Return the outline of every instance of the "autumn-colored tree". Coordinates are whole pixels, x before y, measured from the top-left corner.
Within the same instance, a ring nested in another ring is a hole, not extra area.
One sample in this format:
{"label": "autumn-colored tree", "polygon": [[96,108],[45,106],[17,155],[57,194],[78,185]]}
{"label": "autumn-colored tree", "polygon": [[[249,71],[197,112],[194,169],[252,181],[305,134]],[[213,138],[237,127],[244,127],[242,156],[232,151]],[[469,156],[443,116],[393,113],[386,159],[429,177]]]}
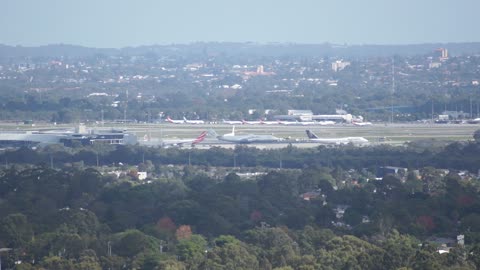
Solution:
{"label": "autumn-colored tree", "polygon": [[170,217],[166,216],[160,218],[157,223],[157,228],[162,231],[169,232],[173,233],[176,229],[176,225],[175,224]]}
{"label": "autumn-colored tree", "polygon": [[188,225],[181,225],[176,231],[175,235],[176,235],[177,240],[188,239],[190,238],[192,234],[191,227]]}
{"label": "autumn-colored tree", "polygon": [[250,215],[250,220],[253,222],[257,222],[262,219],[262,213],[260,211],[256,210],[254,210]]}
{"label": "autumn-colored tree", "polygon": [[418,224],[424,228],[425,230],[430,231],[434,229],[435,228],[435,224],[432,217],[427,215],[422,215],[417,218],[417,224]]}

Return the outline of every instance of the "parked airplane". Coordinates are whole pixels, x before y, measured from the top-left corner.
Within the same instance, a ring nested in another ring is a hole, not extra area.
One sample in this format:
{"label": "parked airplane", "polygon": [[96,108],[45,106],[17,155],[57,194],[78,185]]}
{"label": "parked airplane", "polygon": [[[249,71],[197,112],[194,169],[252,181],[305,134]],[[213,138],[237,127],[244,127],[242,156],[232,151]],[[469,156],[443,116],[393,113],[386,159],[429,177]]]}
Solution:
{"label": "parked airplane", "polygon": [[281,125],[299,125],[299,122],[297,121],[280,121],[279,119],[278,123]]}
{"label": "parked airplane", "polygon": [[353,137],[333,138],[320,138],[315,134],[309,130],[306,130],[306,133],[309,139],[309,141],[313,142],[317,142],[323,144],[335,144],[333,145],[347,144],[351,143],[355,145],[359,145],[368,144],[368,140],[362,137]]}
{"label": "parked airplane", "polygon": [[263,122],[261,121],[250,121],[242,120],[242,124],[246,124],[255,125],[260,124]]}
{"label": "parked airplane", "polygon": [[203,131],[197,138],[193,139],[179,139],[165,140],[161,140],[161,144],[163,147],[178,146],[180,147],[187,144],[194,145],[199,143],[204,140],[207,135],[207,131]]}
{"label": "parked airplane", "polygon": [[337,123],[333,121],[320,121],[315,124],[322,126],[330,125],[334,125]]}
{"label": "parked airplane", "polygon": [[222,135],[218,135],[214,130],[210,130],[209,133],[210,135],[215,137],[219,140],[225,141],[228,142],[241,144],[256,143],[270,143],[282,141],[283,139],[276,137],[272,135],[261,135],[255,134],[239,135],[235,135],[235,126],[233,126],[232,131],[231,133],[226,134]]}
{"label": "parked airplane", "polygon": [[181,124],[185,123],[185,120],[172,120],[168,115],[166,119],[167,121],[167,122],[175,124]]}
{"label": "parked airplane", "polygon": [[352,122],[353,125],[360,126],[369,126],[373,124],[370,122]]}
{"label": "parked airplane", "polygon": [[474,119],[468,120],[467,123],[472,124],[479,124],[480,122],[480,118],[476,118]]}
{"label": "parked airplane", "polygon": [[278,121],[270,121],[262,120],[261,119],[260,124],[271,125],[275,125],[279,124]]}
{"label": "parked airplane", "polygon": [[243,124],[242,121],[230,120],[222,120],[222,123],[232,125],[239,125]]}
{"label": "parked airplane", "polygon": [[190,124],[204,124],[204,121],[202,120],[189,120],[185,118],[187,117],[183,117],[185,123]]}
{"label": "parked airplane", "polygon": [[316,123],[312,121],[304,121],[306,122],[302,121],[303,122],[295,121],[278,121],[279,124],[284,125],[302,126],[314,125]]}
{"label": "parked airplane", "polygon": [[299,125],[306,126],[314,125],[317,123],[313,121],[302,121],[297,123],[301,124]]}

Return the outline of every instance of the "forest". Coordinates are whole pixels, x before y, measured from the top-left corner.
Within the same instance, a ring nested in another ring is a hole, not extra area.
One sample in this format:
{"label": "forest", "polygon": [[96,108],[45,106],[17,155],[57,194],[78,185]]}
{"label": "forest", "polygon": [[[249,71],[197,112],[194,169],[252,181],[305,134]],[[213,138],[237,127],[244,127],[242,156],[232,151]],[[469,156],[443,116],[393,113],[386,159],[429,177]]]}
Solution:
{"label": "forest", "polygon": [[[136,146],[63,148],[51,147],[32,150],[27,148],[4,152],[0,158],[6,161],[0,172],[0,248],[10,248],[1,253],[3,267],[15,269],[317,269],[477,269],[480,265],[480,183],[476,175],[461,173],[465,169],[476,172],[480,163],[478,158],[479,142],[455,143],[438,149],[423,150],[418,147],[394,148],[387,147],[357,148],[347,146],[335,148],[264,150],[240,147],[233,150],[159,149]],[[389,174],[378,180],[355,172],[388,164],[409,167],[409,174],[402,176]],[[263,169],[265,173],[249,179],[239,177],[229,160],[235,153],[238,167]],[[128,172],[117,178],[103,170],[115,164]],[[206,173],[210,168],[221,166],[232,172],[222,176],[212,176]],[[131,168],[148,171],[150,176],[141,182]],[[162,176],[166,166],[179,172],[168,177]],[[280,155],[283,160],[282,170],[277,167]],[[440,239],[450,239],[443,248]],[[457,239],[458,235],[464,235],[464,242]],[[442,248],[449,252],[440,254]]]}

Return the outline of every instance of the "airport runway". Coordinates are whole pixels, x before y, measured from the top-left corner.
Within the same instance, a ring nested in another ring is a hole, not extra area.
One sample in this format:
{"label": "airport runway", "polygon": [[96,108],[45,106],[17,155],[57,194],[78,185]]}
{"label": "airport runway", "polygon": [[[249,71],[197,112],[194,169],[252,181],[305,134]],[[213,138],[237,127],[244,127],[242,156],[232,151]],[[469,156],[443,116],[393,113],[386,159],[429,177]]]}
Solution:
{"label": "airport runway", "polygon": [[[281,138],[296,140],[302,140],[306,139],[305,129],[309,129],[316,133],[319,137],[324,138],[355,137],[364,137],[370,141],[374,142],[383,141],[394,143],[401,143],[414,140],[434,138],[441,140],[449,140],[460,141],[473,140],[472,136],[475,130],[480,129],[480,125],[462,124],[442,124],[431,125],[425,124],[406,124],[376,124],[369,126],[337,125],[331,126],[293,126],[271,125],[245,125],[235,126],[235,130],[236,134],[271,134]],[[223,124],[209,125],[210,124],[199,125],[150,124],[152,125],[133,125],[127,126],[127,130],[134,133],[140,138],[146,134],[150,134],[152,138],[193,138],[199,135],[202,131],[212,129],[219,134],[231,133],[232,126]]]}
{"label": "airport runway", "polygon": [[[374,124],[370,126],[357,126],[345,124],[339,124],[331,126],[296,126],[274,125],[239,125],[235,126],[235,131],[237,135],[246,134],[271,134],[292,141],[299,141],[306,140],[306,135],[305,130],[309,129],[316,133],[320,138],[364,137],[373,143],[403,144],[404,142],[434,138],[439,140],[458,141],[463,141],[472,140],[474,131],[480,128],[480,124],[430,124],[408,123],[389,123],[387,124]],[[168,123],[156,124],[109,124],[105,123],[103,126],[99,124],[87,125],[87,128],[102,129],[116,128],[117,129],[125,129],[129,132],[137,135],[139,140],[143,140],[145,135],[149,136],[154,139],[174,139],[195,138],[203,131],[213,129],[219,134],[231,133],[232,125],[222,124],[172,124]],[[0,131],[5,130],[26,129],[30,130],[61,129],[73,128],[75,125],[61,125],[37,124],[33,127],[25,125],[4,124],[0,123]],[[304,144],[298,143],[299,147],[315,146],[319,144]],[[283,143],[278,145],[286,146],[289,143]],[[213,144],[214,140],[207,140]],[[275,144],[269,146],[273,148]]]}

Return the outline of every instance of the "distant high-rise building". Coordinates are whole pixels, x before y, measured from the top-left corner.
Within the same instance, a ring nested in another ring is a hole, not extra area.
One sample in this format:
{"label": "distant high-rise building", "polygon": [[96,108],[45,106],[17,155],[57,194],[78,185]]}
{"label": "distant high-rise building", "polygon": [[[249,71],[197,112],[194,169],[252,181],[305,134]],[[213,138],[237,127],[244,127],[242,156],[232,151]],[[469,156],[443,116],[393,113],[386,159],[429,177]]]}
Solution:
{"label": "distant high-rise building", "polygon": [[442,58],[447,59],[448,57],[448,50],[446,49],[442,49]]}
{"label": "distant high-rise building", "polygon": [[261,65],[257,67],[257,73],[259,74],[263,74],[264,73],[264,69],[263,65]]}
{"label": "distant high-rise building", "polygon": [[448,57],[448,50],[445,48],[437,48],[439,49],[435,50],[435,56],[439,58],[440,60],[444,60],[448,59],[449,55]]}

